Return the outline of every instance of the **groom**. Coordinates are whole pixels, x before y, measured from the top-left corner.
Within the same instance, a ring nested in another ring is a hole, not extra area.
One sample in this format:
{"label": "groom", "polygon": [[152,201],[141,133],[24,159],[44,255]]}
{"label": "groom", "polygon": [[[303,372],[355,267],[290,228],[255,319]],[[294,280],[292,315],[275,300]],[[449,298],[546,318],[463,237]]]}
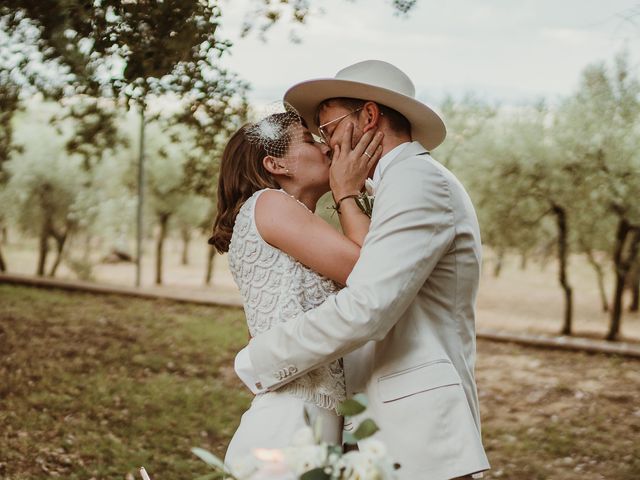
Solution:
{"label": "groom", "polygon": [[[431,158],[428,151],[443,142],[447,130],[436,112],[415,99],[415,86],[401,70],[385,62],[372,60],[358,63],[341,70],[333,79],[312,80],[293,86],[284,99],[295,107],[311,128],[334,149],[348,128],[356,143],[365,131],[377,128],[383,132],[383,155],[372,173],[376,197],[369,231],[359,259],[343,290],[295,321],[281,324],[252,339],[236,359],[236,372],[255,393],[276,388],[321,365],[343,356],[348,395],[364,391],[370,400],[366,414],[381,427],[376,436],[387,445],[391,458],[402,465],[398,475],[401,480],[475,478],[489,466],[481,441],[478,401],[474,376],[475,354],[475,303],[481,263],[480,235],[476,215],[467,193],[453,174]],[[353,179],[344,176],[334,190],[334,198],[351,193]]]}

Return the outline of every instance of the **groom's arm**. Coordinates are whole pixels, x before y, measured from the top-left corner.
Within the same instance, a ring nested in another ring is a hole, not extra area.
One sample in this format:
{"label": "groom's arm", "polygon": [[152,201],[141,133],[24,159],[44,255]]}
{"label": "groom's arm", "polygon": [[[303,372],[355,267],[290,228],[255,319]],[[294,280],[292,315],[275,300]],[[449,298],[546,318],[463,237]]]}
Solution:
{"label": "groom's arm", "polygon": [[277,326],[252,339],[247,348],[258,387],[270,390],[285,384],[318,365],[330,362],[361,346],[367,341],[383,339],[412,301],[440,259],[452,245],[454,236],[454,219],[447,180],[439,169],[419,156],[388,167],[379,188],[370,232],[361,251],[361,256],[347,282],[347,287],[317,308],[307,312],[299,318]]}

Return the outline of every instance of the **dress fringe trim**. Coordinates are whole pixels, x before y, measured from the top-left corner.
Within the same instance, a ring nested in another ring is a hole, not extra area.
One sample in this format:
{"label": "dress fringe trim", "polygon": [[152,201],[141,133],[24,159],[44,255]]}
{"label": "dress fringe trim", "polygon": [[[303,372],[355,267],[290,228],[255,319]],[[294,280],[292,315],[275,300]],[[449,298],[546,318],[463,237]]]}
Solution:
{"label": "dress fringe trim", "polygon": [[344,400],[327,394],[318,392],[302,385],[299,385],[295,384],[283,387],[283,390],[297,397],[314,404],[319,407],[330,410],[337,410],[338,405]]}

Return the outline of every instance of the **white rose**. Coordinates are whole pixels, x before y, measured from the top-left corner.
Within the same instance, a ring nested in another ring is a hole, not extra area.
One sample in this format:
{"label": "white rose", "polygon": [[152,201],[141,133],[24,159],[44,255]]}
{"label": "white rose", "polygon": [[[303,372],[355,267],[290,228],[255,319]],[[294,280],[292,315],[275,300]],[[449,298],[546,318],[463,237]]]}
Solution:
{"label": "white rose", "polygon": [[387,453],[387,449],[385,445],[380,441],[374,438],[368,438],[359,442],[358,446],[360,451],[364,454],[369,455],[376,459],[382,459],[386,457]]}
{"label": "white rose", "polygon": [[379,455],[382,450],[379,445],[374,445],[367,451],[353,451],[349,452],[342,457],[338,463],[339,467],[345,468],[342,479],[347,480],[391,480],[395,478],[393,466],[390,460],[383,456],[373,456],[375,455]]}
{"label": "white rose", "polygon": [[284,450],[286,462],[296,475],[300,475],[308,471],[325,465],[327,458],[327,445],[306,445],[308,446],[292,447]]}

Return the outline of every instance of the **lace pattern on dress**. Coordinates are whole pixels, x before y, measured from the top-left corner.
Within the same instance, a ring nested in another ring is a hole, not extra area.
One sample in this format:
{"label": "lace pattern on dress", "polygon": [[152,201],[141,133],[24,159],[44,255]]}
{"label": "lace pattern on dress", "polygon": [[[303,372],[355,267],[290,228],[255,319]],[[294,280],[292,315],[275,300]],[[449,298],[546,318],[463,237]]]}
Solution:
{"label": "lace pattern on dress", "polygon": [[[255,222],[255,204],[260,194],[269,189],[264,189],[257,192],[244,203],[237,216],[229,248],[228,259],[230,270],[243,298],[244,309],[249,330],[252,336],[256,336],[279,323],[296,320],[301,314],[322,304],[329,295],[336,293],[339,289],[335,283],[303,265],[292,257],[264,241],[258,232]],[[342,366],[339,360],[313,370],[280,388],[280,389],[327,409],[334,409],[345,399],[345,384]],[[278,190],[287,195],[283,190]]]}

